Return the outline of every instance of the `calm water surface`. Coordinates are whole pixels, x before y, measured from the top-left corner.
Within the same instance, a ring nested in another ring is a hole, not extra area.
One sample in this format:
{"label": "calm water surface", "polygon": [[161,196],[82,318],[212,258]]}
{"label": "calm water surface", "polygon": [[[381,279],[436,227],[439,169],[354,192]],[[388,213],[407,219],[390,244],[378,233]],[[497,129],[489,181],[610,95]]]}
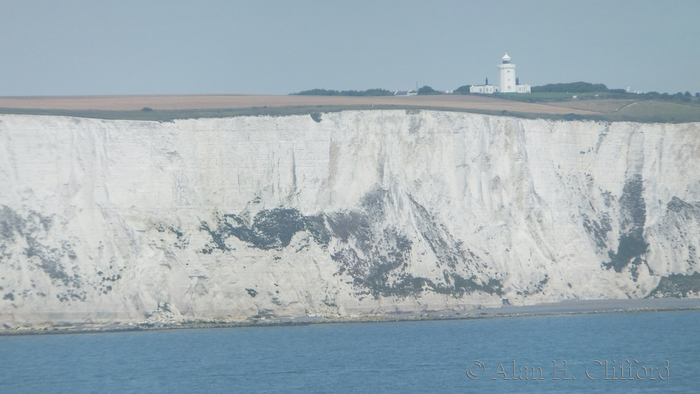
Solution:
{"label": "calm water surface", "polygon": [[[533,392],[696,392],[700,384],[700,311],[685,311],[566,316],[549,316],[476,320],[314,325],[290,327],[268,327],[58,335],[0,336],[0,392],[289,392]],[[606,362],[609,380],[605,380]]]}

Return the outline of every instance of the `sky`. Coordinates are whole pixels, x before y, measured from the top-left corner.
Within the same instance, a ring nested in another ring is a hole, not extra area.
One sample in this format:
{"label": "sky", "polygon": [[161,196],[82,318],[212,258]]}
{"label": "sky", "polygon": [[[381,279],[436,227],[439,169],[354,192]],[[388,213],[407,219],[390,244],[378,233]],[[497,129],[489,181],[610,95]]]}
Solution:
{"label": "sky", "polygon": [[552,83],[583,81],[636,91],[700,92],[700,1],[694,0],[496,0],[480,1],[458,0],[377,0],[181,1],[173,0],[67,1],[0,0],[0,96],[150,94],[286,94],[315,88],[349,90],[376,88],[403,90],[427,85],[440,90],[451,90],[463,85],[497,82],[497,67],[505,51],[511,56],[521,83],[537,86]]}

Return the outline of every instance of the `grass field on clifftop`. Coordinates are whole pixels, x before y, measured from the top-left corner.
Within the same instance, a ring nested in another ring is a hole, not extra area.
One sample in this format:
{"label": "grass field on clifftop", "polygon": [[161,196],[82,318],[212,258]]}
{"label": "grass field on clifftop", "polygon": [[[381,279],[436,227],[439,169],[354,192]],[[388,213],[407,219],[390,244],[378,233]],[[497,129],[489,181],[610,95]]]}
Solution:
{"label": "grass field on clifftop", "polygon": [[539,98],[526,95],[509,95],[503,98],[480,95],[453,95],[415,96],[403,98],[389,97],[358,97],[286,96],[100,96],[93,97],[0,98],[0,114],[16,114],[69,116],[89,118],[158,121],[171,121],[177,119],[250,116],[282,116],[355,110],[417,109],[476,113],[492,115],[561,120],[632,121],[636,122],[669,123],[700,122],[700,104],[696,102],[684,103],[656,100],[610,97],[596,97],[590,93],[584,98],[571,99],[571,94],[533,93],[540,96],[545,95],[552,101],[525,102]]}

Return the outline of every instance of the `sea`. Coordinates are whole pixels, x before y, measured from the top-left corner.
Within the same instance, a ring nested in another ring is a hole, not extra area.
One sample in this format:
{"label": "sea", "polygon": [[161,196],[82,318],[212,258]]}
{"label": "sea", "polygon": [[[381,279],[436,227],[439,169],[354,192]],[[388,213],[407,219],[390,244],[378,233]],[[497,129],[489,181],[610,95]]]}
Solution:
{"label": "sea", "polygon": [[286,326],[170,330],[46,335],[22,335],[0,336],[0,393],[386,393],[520,392],[525,393],[575,392],[625,393],[696,392],[700,389],[700,311],[677,311],[591,314],[400,322],[321,324]]}

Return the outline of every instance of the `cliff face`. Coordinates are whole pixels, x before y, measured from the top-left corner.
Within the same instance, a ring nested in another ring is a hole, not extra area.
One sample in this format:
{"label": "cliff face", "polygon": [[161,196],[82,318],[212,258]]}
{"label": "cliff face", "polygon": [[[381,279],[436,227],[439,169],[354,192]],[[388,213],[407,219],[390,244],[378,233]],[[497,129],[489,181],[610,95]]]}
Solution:
{"label": "cliff face", "polygon": [[0,323],[10,326],[68,322],[144,322],[322,315],[341,316],[402,311],[461,310],[500,305],[505,297],[514,306],[566,299],[638,298],[650,295],[697,295],[700,236],[700,124],[575,123],[429,111],[351,111],[323,115],[184,120],[167,123],[8,115],[0,116]]}

